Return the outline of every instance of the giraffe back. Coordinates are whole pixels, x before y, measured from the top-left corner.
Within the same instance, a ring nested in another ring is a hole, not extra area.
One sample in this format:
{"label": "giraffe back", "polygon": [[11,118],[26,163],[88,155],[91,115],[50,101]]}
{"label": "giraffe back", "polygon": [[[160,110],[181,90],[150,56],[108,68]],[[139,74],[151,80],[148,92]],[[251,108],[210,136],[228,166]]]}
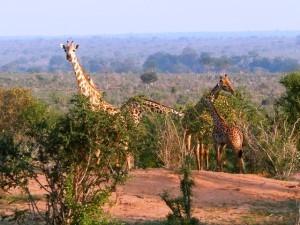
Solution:
{"label": "giraffe back", "polygon": [[136,97],[134,97],[129,99],[121,108],[121,111],[125,111],[129,112],[130,115],[134,121],[135,124],[138,124],[144,112],[151,112],[161,114],[171,114],[175,115],[179,117],[183,117],[184,115],[183,113],[176,110],[172,108],[159,103],[152,100],[150,100],[140,96]]}

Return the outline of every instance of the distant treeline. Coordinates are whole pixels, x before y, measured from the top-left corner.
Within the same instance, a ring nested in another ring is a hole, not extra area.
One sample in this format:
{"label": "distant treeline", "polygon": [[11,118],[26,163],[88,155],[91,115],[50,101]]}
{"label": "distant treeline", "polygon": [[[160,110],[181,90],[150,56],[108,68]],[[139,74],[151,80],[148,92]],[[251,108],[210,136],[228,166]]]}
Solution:
{"label": "distant treeline", "polygon": [[[58,55],[53,55],[47,62],[39,63],[34,63],[30,60],[25,58],[20,58],[4,65],[0,67],[0,72],[21,72],[31,73],[48,72],[52,73],[53,72],[62,72],[71,71],[72,68],[64,56]],[[141,65],[138,66],[134,60],[130,59],[126,59],[122,60],[118,59],[105,60],[100,58],[82,57],[80,60],[81,63],[87,71],[94,73],[99,72],[113,72],[120,73],[137,72],[141,71]]]}
{"label": "distant treeline", "polygon": [[[214,56],[210,53],[204,52],[198,54],[193,48],[184,48],[181,54],[173,54],[162,52],[158,52],[149,56],[142,65],[130,58],[126,59],[104,59],[85,56],[81,58],[81,61],[87,71],[94,73],[101,72],[110,72],[123,73],[134,72],[134,73],[151,70],[153,71],[167,73],[189,73],[218,72],[222,71],[235,72],[251,72],[264,71],[272,73],[294,71],[300,69],[300,65],[296,59],[285,57],[281,57],[269,58],[260,56],[254,52],[250,52],[246,55],[236,56]],[[29,59],[21,58],[4,65],[0,67],[0,72],[60,72],[71,71],[72,68],[66,60],[64,56],[60,55],[54,55],[46,63],[34,65]]]}
{"label": "distant treeline", "polygon": [[[250,55],[240,56],[224,56],[216,57],[212,56],[208,53],[202,53],[199,55],[192,52],[188,53],[185,51],[179,55],[174,55],[167,53],[159,52],[149,56],[143,65],[143,70],[153,70],[157,72],[172,73],[195,73],[227,71],[232,72],[250,72],[265,71],[273,73],[280,72],[288,72],[300,69],[300,65],[297,60],[289,58],[282,58],[278,57],[273,59],[264,57]],[[72,68],[63,56],[52,56],[47,65],[27,66],[27,59],[19,59],[0,67],[0,72],[27,72],[31,73],[36,72],[61,72],[70,71]],[[93,73],[100,72],[117,72],[115,73],[141,72],[142,70],[141,66],[136,64],[134,61],[129,59],[122,61],[113,60],[113,61],[90,59],[89,57],[85,57],[82,61],[86,70]]]}
{"label": "distant treeline", "polygon": [[[122,37],[118,36],[104,36],[74,37],[74,41],[79,44],[78,54],[80,61],[88,72],[95,73],[130,73],[132,72],[141,74],[144,72],[152,71],[168,73],[185,73],[212,72],[225,70],[229,72],[251,72],[255,71],[278,72],[286,72],[299,69],[300,55],[300,36],[298,33],[288,34],[278,34],[274,33],[260,34],[247,34],[233,35],[217,34],[209,36],[208,35],[182,33],[169,35],[162,34],[141,36],[137,35],[130,35]],[[43,37],[21,38],[0,38],[0,72],[17,72],[22,73],[26,72],[30,73],[35,72],[59,72],[72,71],[72,68],[66,60],[64,52],[60,49],[59,44],[66,41],[66,37]]]}
{"label": "distant treeline", "polygon": [[190,48],[185,48],[181,54],[177,55],[161,52],[156,53],[148,57],[143,66],[144,70],[156,70],[157,72],[182,73],[191,72],[200,73],[212,71],[217,72],[226,70],[232,72],[238,72],[242,71],[247,72],[254,72],[258,70],[261,70],[273,73],[280,72],[286,72],[298,70],[300,67],[300,65],[297,60],[290,58],[286,58],[278,57],[274,58],[260,57],[257,53],[253,52],[249,52],[248,55],[236,56],[213,56],[209,53],[205,52],[198,54],[194,49]]}

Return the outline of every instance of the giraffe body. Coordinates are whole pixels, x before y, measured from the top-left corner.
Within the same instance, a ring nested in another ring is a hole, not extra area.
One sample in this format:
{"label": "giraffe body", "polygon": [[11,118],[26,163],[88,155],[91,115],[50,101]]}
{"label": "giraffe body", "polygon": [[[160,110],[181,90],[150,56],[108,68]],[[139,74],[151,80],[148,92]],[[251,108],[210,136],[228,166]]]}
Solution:
{"label": "giraffe body", "polygon": [[218,170],[221,171],[223,166],[222,159],[223,152],[227,146],[228,147],[231,148],[236,154],[238,158],[240,172],[244,172],[244,164],[242,156],[243,154],[242,145],[243,147],[243,134],[241,130],[237,127],[235,126],[229,126],[225,121],[218,113],[216,109],[213,104],[213,100],[214,100],[213,96],[208,96],[205,100],[205,102],[208,108],[213,119],[214,126],[212,135],[215,144],[214,144],[217,155],[217,162]]}
{"label": "giraffe body", "polygon": [[228,126],[224,124],[225,127],[222,129],[214,129],[213,134],[213,139],[214,139],[216,143],[225,144],[229,147],[233,149],[240,150],[242,149],[243,139],[243,134],[238,127],[228,127]]}

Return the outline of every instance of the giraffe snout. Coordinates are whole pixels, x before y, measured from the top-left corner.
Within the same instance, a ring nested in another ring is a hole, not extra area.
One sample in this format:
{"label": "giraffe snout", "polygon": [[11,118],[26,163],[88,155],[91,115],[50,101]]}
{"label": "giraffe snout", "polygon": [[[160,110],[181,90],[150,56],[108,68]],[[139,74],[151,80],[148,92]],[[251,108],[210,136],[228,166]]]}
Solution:
{"label": "giraffe snout", "polygon": [[71,61],[71,56],[68,54],[67,53],[66,58],[68,61]]}

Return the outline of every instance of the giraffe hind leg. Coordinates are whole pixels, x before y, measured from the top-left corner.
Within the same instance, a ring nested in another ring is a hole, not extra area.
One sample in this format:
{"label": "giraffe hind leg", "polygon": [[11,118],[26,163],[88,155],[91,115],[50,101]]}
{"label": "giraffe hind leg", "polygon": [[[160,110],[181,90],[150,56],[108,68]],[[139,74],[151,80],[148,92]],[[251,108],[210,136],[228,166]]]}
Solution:
{"label": "giraffe hind leg", "polygon": [[240,150],[238,152],[238,162],[239,166],[238,164],[239,168],[239,173],[245,173],[245,168],[243,158],[243,152],[244,151]]}

